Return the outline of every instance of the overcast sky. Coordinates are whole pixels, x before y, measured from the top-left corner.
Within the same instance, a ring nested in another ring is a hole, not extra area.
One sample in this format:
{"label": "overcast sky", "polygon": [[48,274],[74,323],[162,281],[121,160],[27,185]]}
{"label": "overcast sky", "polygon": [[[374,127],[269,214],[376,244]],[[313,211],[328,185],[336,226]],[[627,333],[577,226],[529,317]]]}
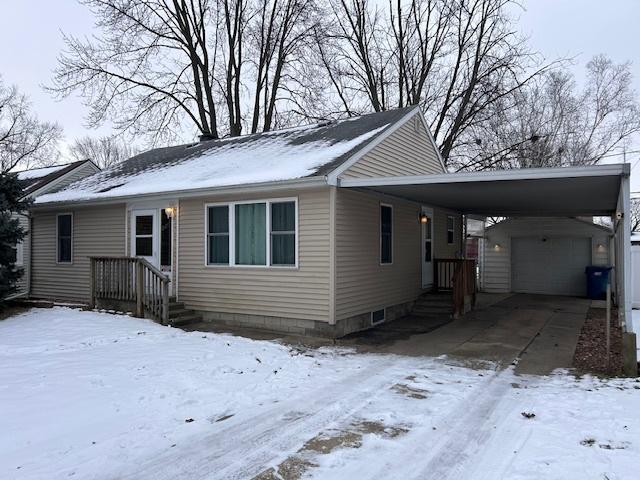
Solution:
{"label": "overcast sky", "polygon": [[[56,57],[63,46],[61,31],[77,35],[91,35],[94,21],[89,11],[74,0],[30,0],[26,1],[0,0],[3,4],[0,19],[0,72],[6,83],[18,85],[21,91],[29,95],[40,118],[60,123],[64,128],[66,140],[71,141],[80,135],[110,133],[107,126],[96,133],[86,129],[83,120],[86,110],[78,98],[70,98],[58,103],[40,86],[49,82],[56,63]],[[539,51],[549,60],[559,57],[576,57],[575,73],[580,77],[587,61],[596,54],[604,53],[617,62],[632,61],[636,90],[640,95],[640,51],[638,39],[638,21],[640,17],[640,0],[522,0],[524,10],[517,12],[521,20],[513,26],[529,36],[532,48]],[[634,165],[640,158],[640,154],[630,154],[626,159]],[[640,190],[640,166],[638,168],[638,187],[633,190]]]}

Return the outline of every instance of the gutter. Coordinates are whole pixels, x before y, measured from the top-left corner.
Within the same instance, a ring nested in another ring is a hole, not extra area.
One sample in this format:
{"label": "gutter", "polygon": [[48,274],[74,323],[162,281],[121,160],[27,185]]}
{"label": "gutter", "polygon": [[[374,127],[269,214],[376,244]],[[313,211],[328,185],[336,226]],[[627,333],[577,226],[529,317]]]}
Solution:
{"label": "gutter", "polygon": [[338,179],[338,186],[343,187],[401,186],[400,185],[440,184],[453,183],[484,182],[565,178],[616,176],[626,177],[630,175],[630,164],[615,164],[591,166],[555,168],[541,168],[506,170],[500,170],[485,172],[468,172],[406,176],[348,179]]}
{"label": "gutter", "polygon": [[140,194],[135,194],[112,197],[58,201],[42,203],[35,203],[31,206],[31,210],[43,210],[71,206],[87,206],[120,204],[133,200],[154,200],[170,198],[188,198],[212,195],[220,195],[228,193],[249,193],[267,191],[318,187],[327,185],[327,178],[323,176],[314,176],[297,179],[258,183],[253,184],[212,187],[205,187],[197,189],[178,190]]}

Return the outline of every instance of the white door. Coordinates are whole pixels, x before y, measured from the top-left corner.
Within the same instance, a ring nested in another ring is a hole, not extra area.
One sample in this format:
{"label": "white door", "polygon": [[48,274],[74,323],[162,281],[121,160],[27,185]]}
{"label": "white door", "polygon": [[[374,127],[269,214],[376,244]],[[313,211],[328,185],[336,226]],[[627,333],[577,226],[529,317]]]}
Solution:
{"label": "white door", "polygon": [[422,212],[426,217],[426,223],[421,221],[422,235],[421,257],[422,265],[422,288],[429,288],[433,286],[433,211],[427,208],[423,207]]}
{"label": "white door", "polygon": [[137,257],[143,257],[153,265],[159,268],[159,255],[158,214],[157,210],[134,210],[132,213],[132,223],[131,248],[132,256]]}
{"label": "white door", "polygon": [[527,293],[576,296],[586,296],[586,281],[585,268],[592,263],[591,238],[565,237],[548,238],[532,237],[523,238],[512,238],[511,244],[512,252],[511,260],[512,278],[512,292]]}

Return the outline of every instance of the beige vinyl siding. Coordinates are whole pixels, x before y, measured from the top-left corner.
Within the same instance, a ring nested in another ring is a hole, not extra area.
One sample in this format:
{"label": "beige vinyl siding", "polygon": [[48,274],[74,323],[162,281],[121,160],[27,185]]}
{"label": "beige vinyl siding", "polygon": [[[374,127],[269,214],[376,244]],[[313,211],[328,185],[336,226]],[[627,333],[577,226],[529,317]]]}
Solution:
{"label": "beige vinyl siding", "polygon": [[57,190],[62,188],[76,181],[88,176],[93,175],[96,171],[95,167],[89,162],[87,162],[82,165],[74,170],[69,174],[66,175],[63,180],[55,184],[55,189]]}
{"label": "beige vinyl siding", "polygon": [[[386,307],[415,300],[421,294],[421,273],[420,252],[421,230],[419,222],[420,204],[388,197],[343,189],[338,189],[336,200],[336,307],[335,319],[340,320]],[[393,263],[388,265],[380,265],[380,203],[393,205]]]}
{"label": "beige vinyl siding", "polygon": [[[592,261],[594,265],[609,265],[609,233],[595,225],[571,218],[531,218],[518,218],[502,222],[486,230],[484,243],[482,268],[481,273],[483,291],[500,293],[511,291],[511,237],[586,237],[592,239]],[[604,248],[597,248],[600,244]]]}
{"label": "beige vinyl siding", "polygon": [[431,174],[444,173],[443,169],[436,152],[422,121],[417,114],[404,124],[344,172],[340,178],[353,178]]}
{"label": "beige vinyl siding", "polygon": [[[75,301],[88,301],[90,296],[90,271],[89,256],[119,256],[125,254],[125,205],[116,206],[73,208],[54,211],[33,212],[32,232],[31,296],[39,298],[48,298]],[[73,213],[72,264],[56,264],[56,217],[58,213]]]}
{"label": "beige vinyl siding", "polygon": [[[188,308],[205,311],[255,315],[324,321],[329,321],[329,187],[318,189],[303,189],[295,191],[280,191],[268,194],[221,196],[181,200],[179,214],[178,295]],[[279,267],[247,267],[205,266],[205,204],[232,201],[262,200],[263,199],[298,197],[299,251],[299,268]]]}
{"label": "beige vinyl siding", "polygon": [[[460,258],[462,251],[462,240],[463,234],[462,215],[446,210],[434,208],[433,247],[433,256],[437,259],[447,259]],[[455,220],[454,229],[454,244],[448,244],[447,239],[447,217],[452,214]]]}

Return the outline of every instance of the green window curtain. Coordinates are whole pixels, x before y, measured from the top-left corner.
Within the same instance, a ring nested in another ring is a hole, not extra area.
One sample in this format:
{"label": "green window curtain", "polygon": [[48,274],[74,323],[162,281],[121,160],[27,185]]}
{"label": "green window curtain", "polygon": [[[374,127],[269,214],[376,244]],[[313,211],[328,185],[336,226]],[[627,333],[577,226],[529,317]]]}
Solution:
{"label": "green window curtain", "polygon": [[271,204],[271,265],[295,265],[295,202],[280,202]]}
{"label": "green window curtain", "polygon": [[208,264],[229,264],[229,206],[223,206],[209,207],[208,212]]}
{"label": "green window curtain", "polygon": [[235,263],[238,265],[266,265],[266,203],[256,203],[254,204],[239,204],[235,206]]}

